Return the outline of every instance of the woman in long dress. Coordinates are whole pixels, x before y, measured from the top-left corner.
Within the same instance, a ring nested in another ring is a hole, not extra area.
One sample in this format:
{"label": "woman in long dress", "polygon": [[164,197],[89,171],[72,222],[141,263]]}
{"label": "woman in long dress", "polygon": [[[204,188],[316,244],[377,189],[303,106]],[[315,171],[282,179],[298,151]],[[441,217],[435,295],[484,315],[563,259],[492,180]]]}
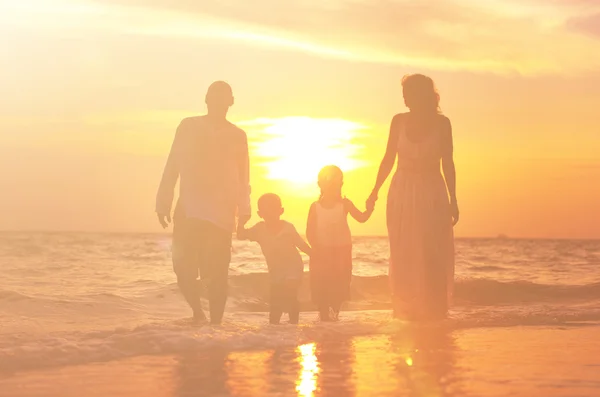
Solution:
{"label": "woman in long dress", "polygon": [[451,122],[439,111],[439,97],[432,79],[421,74],[405,76],[402,82],[404,101],[410,112],[397,115],[392,119],[386,153],[381,163],[375,186],[367,202],[367,208],[373,208],[381,187],[390,173],[397,157],[397,169],[390,186],[387,204],[387,223],[390,247],[390,265],[389,273],[394,316],[411,319],[437,319],[445,317],[452,297],[454,270],[454,244],[453,227],[458,221],[459,214],[456,196]]}

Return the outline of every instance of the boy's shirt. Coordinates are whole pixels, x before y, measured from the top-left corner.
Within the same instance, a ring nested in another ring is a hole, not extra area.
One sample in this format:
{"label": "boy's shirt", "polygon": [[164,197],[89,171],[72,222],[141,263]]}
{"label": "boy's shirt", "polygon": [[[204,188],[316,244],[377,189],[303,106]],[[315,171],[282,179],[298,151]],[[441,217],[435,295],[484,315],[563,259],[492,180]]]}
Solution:
{"label": "boy's shirt", "polygon": [[268,230],[263,220],[245,231],[246,238],[251,241],[258,242],[265,257],[269,271],[271,282],[281,282],[287,280],[299,280],[303,277],[304,267],[301,256],[297,248],[300,245],[305,244],[302,238],[291,223],[284,221],[282,229],[277,233]]}

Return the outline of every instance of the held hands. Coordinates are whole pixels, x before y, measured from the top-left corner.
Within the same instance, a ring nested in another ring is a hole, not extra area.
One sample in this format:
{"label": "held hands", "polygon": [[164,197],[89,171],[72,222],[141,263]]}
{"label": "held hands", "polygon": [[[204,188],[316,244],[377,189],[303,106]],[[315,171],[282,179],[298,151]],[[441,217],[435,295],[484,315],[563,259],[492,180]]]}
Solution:
{"label": "held hands", "polygon": [[375,205],[376,200],[377,202],[378,197],[378,193],[374,190],[369,197],[366,202],[366,208],[369,213],[371,213],[374,211]]}
{"label": "held hands", "polygon": [[250,215],[240,215],[238,218],[238,228],[245,226],[249,221],[251,217]]}
{"label": "held hands", "polygon": [[244,226],[247,224],[251,217],[250,215],[240,215],[238,218],[238,220],[236,232],[238,236],[242,235],[244,230]]}

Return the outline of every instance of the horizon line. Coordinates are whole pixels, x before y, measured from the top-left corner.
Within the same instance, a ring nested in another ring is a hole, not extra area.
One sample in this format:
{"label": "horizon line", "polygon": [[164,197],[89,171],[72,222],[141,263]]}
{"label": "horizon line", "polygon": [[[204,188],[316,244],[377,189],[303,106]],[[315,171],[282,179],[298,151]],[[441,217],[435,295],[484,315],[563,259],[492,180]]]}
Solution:
{"label": "horizon line", "polygon": [[[172,230],[162,231],[122,231],[115,230],[111,231],[101,230],[61,230],[39,229],[0,229],[0,234],[13,233],[29,233],[52,234],[104,234],[127,235],[168,235],[172,234]],[[455,240],[544,240],[548,241],[557,240],[586,241],[600,241],[600,237],[585,237],[581,238],[567,237],[551,237],[535,236],[531,237],[519,236],[511,236],[500,233],[494,236],[455,236]],[[361,234],[357,235],[352,235],[352,237],[367,238],[387,238],[387,234]]]}

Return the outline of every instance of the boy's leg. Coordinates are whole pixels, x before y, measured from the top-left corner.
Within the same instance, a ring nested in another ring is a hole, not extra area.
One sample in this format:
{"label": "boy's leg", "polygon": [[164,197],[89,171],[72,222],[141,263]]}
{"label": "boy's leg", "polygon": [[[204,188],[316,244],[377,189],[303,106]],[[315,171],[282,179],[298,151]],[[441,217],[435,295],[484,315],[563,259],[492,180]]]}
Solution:
{"label": "boy's leg", "polygon": [[285,285],[280,283],[272,283],[270,290],[270,307],[269,320],[271,324],[279,324],[281,317],[283,313],[283,309],[285,297]]}
{"label": "boy's leg", "polygon": [[198,242],[201,246],[200,251],[200,272],[202,279],[206,279],[210,311],[210,320],[212,324],[220,324],[222,320],[226,304],[228,288],[228,273],[231,257],[231,247],[232,237],[231,232],[220,228],[209,222],[205,221],[198,221],[201,232],[201,236]]}
{"label": "boy's leg", "polygon": [[290,323],[293,324],[298,324],[299,320],[299,312],[300,312],[299,308],[298,295],[299,283],[295,281],[288,284],[286,289],[287,297],[287,305]]}
{"label": "boy's leg", "polygon": [[192,309],[194,314],[194,318],[198,320],[205,320],[206,318],[202,310],[200,297],[201,292],[197,282],[198,272],[198,246],[196,243],[198,231],[195,227],[193,221],[177,215],[174,218],[172,252],[173,269],[176,274],[179,288],[182,294]]}

